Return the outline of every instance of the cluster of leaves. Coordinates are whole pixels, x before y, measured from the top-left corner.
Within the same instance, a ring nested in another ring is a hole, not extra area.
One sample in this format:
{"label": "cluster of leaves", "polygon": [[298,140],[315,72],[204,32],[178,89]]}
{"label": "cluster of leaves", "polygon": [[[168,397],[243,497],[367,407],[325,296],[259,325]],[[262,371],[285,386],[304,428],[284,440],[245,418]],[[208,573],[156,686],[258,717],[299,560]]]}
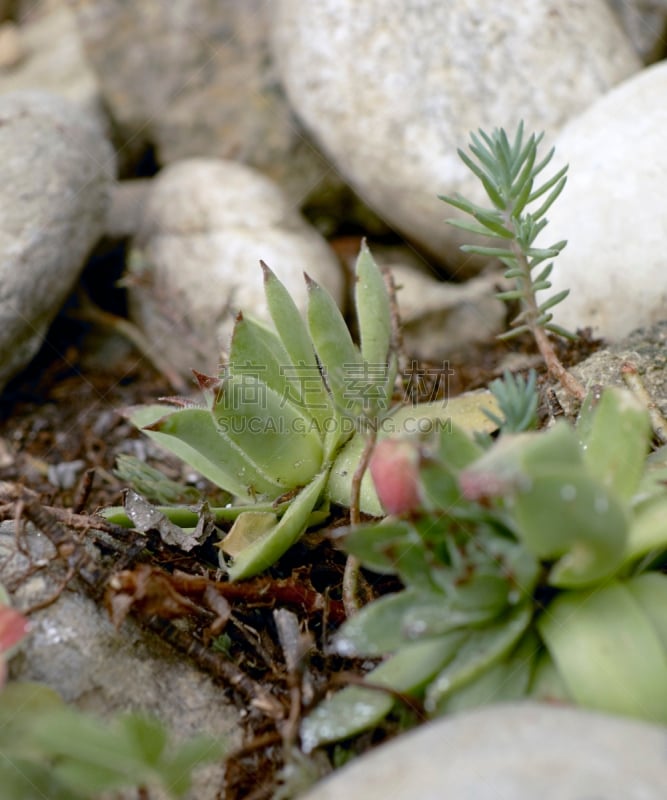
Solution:
{"label": "cluster of leaves", "polygon": [[170,745],[164,727],[156,721],[137,715],[127,715],[106,724],[67,706],[56,692],[42,684],[27,682],[5,682],[5,660],[12,655],[28,632],[28,619],[9,605],[7,595],[0,585],[0,779],[3,800],[28,800],[47,797],[51,800],[87,800],[103,792],[123,788],[161,785],[172,797],[180,797],[190,788],[192,769],[203,763],[220,758],[224,752],[222,744],[204,736],[194,738],[176,747]]}
{"label": "cluster of leaves", "polygon": [[[378,724],[396,704],[396,692],[422,702],[429,716],[499,700],[529,696],[564,700],[599,709],[667,723],[667,575],[645,569],[667,551],[667,452],[661,451],[646,460],[651,436],[647,411],[627,390],[606,389],[598,403],[588,402],[575,427],[562,420],[544,432],[502,429],[497,440],[476,441],[456,426],[428,445],[413,443],[419,457],[413,472],[403,477],[418,484],[420,501],[402,516],[348,530],[343,546],[373,572],[398,574],[406,589],[369,604],[340,628],[332,644],[339,654],[355,657],[390,656],[365,678],[372,687],[350,686],[323,702],[303,721],[302,738],[307,748],[344,738]],[[515,382],[495,389],[503,410],[525,406],[532,387]]]}
{"label": "cluster of leaves", "polygon": [[575,396],[582,400],[585,390],[563,366],[546,334],[550,332],[571,339],[573,335],[553,322],[552,309],[568,296],[570,290],[563,290],[539,302],[536,295],[552,288],[549,278],[553,269],[553,260],[568,243],[563,239],[547,247],[536,247],[536,240],[548,224],[546,214],[561,193],[566,183],[567,165],[538,186],[536,180],[550,163],[554,153],[553,148],[539,160],[537,151],[544,134],[530,136],[524,141],[524,127],[521,121],[511,143],[504,129],[496,129],[490,134],[480,130],[479,135],[471,134],[470,155],[458,149],[459,157],[481,183],[491,203],[492,208],[484,208],[459,195],[439,197],[475,220],[450,219],[449,224],[474,234],[489,237],[498,243],[491,246],[472,244],[461,247],[464,251],[498,259],[506,266],[505,276],[514,287],[497,295],[501,300],[520,303],[521,309],[512,322],[511,329],[499,337],[507,339],[528,331],[533,336],[549,371]]}
{"label": "cluster of leaves", "polygon": [[[553,262],[548,263],[535,278],[534,270],[559,254],[566,245],[564,239],[546,248],[535,248],[535,240],[547,224],[546,213],[561,193],[566,183],[567,165],[537,188],[533,183],[553,158],[553,148],[538,162],[537,151],[543,135],[532,135],[524,142],[522,122],[511,144],[504,129],[496,130],[490,135],[482,131],[472,135],[470,149],[475,159],[471,158],[462,150],[458,150],[459,157],[482,184],[493,205],[493,209],[485,209],[460,196],[452,197],[441,195],[440,199],[472,216],[476,221],[450,220],[451,225],[498,240],[498,246],[464,245],[463,251],[498,258],[508,268],[504,276],[516,283],[516,288],[498,295],[502,300],[520,300],[523,308],[512,324],[514,328],[502,336],[508,339],[538,326],[569,338],[571,334],[553,323],[550,309],[566,298],[570,290],[559,292],[538,305],[535,301],[535,293],[549,289]],[[531,211],[527,209],[539,199],[541,206]]]}
{"label": "cluster of leaves", "polygon": [[[370,478],[358,469],[369,449],[367,441],[402,431],[409,422],[414,427],[436,425],[436,420],[469,419],[482,426],[479,399],[460,398],[406,407],[392,401],[397,372],[390,296],[383,275],[364,244],[356,264],[355,298],[360,341],[357,347],[333,298],[314,281],[307,279],[309,301],[306,320],[301,317],[288,291],[267,266],[263,265],[266,300],[273,328],[240,313],[233,332],[228,360],[218,377],[196,375],[207,403],[200,408],[187,401],[147,406],[130,409],[129,418],[149,436],[231,495],[233,503],[211,508],[168,504],[149,513],[154,523],[158,514],[183,527],[183,541],[192,536],[204,513],[214,523],[233,520],[234,525],[221,544],[221,563],[233,580],[249,577],[269,568],[310,526],[324,521],[331,501],[378,517],[384,514]],[[143,467],[125,462],[121,468],[137,487],[161,500],[178,497],[178,487],[158,480]],[[105,517],[120,524],[137,524],[136,513],[127,506],[105,510]]]}
{"label": "cluster of leaves", "polygon": [[[333,299],[310,279],[307,318],[302,319],[283,284],[264,266],[265,291],[272,327],[239,314],[227,363],[218,377],[197,376],[207,402],[201,407],[178,401],[131,410],[130,419],[157,442],[186,461],[232,497],[231,504],[212,508],[183,506],[176,486],[165,487],[156,497],[176,503],[142,510],[143,525],[178,523],[189,542],[207,531],[201,519],[235,521],[221,548],[230,579],[246,578],[271,566],[309,526],[325,519],[330,501],[381,517],[387,509],[394,515],[374,524],[350,527],[344,538],[344,549],[371,571],[398,575],[405,589],[374,602],[343,624],[332,647],[343,656],[383,659],[360,686],[348,687],[319,704],[301,724],[304,750],[349,737],[382,721],[402,696],[431,716],[492,701],[527,696],[568,700],[592,707],[667,723],[667,627],[661,610],[667,601],[667,576],[652,568],[667,550],[667,451],[647,457],[651,434],[646,410],[630,393],[607,388],[599,400],[587,398],[576,427],[564,421],[537,433],[535,377],[496,382],[486,424],[457,425],[457,404],[397,409],[390,404],[397,371],[390,298],[381,274],[365,245],[357,262],[355,294],[360,343],[356,346]],[[481,182],[493,208],[484,208],[458,196],[441,198],[475,219],[453,224],[497,240],[493,247],[473,245],[467,250],[500,259],[515,287],[499,296],[522,305],[510,335],[530,330],[551,373],[574,395],[583,400],[584,390],[559,362],[547,333],[568,334],[553,323],[550,310],[568,294],[563,291],[539,304],[537,294],[550,288],[551,261],[566,244],[538,247],[547,212],[566,184],[566,168],[536,186],[554,151],[538,160],[539,137],[524,138],[522,124],[511,142],[503,130],[472,137],[472,158],[460,151],[460,156]],[[444,418],[437,437],[404,439],[395,447],[388,433],[400,436],[407,420]],[[136,523],[137,503],[106,513],[120,524]],[[371,468],[375,486],[363,469],[376,435],[379,441]],[[500,424],[500,436],[470,436],[470,429],[490,429]]]}

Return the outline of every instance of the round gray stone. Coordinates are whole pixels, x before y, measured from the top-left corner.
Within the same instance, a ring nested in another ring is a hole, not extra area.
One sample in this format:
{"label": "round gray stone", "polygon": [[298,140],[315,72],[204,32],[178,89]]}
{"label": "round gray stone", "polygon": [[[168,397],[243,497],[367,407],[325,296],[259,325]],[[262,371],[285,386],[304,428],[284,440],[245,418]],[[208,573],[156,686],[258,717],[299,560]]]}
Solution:
{"label": "round gray stone", "polygon": [[550,293],[570,288],[570,295],[553,309],[555,322],[569,329],[591,326],[595,334],[616,342],[639,326],[651,325],[667,317],[667,276],[664,253],[667,248],[667,194],[664,187],[667,180],[667,150],[665,146],[665,129],[667,125],[667,62],[661,62],[631,78],[611,91],[565,127],[557,137],[554,170],[562,164],[569,164],[568,182],[562,194],[548,212],[549,224],[538,240],[538,247],[566,238],[568,245],[555,260]]}
{"label": "round gray stone", "polygon": [[40,347],[49,325],[76,281],[90,251],[103,232],[115,162],[111,148],[92,117],[80,108],[61,97],[44,92],[26,91],[0,96],[0,287],[0,388],[29,362]]}
{"label": "round gray stone", "polygon": [[505,4],[490,0],[443,2],[436,0],[330,0],[274,0],[274,52],[293,109],[363,200],[407,237],[462,276],[473,271],[473,260],[459,252],[459,243],[470,238],[443,222],[456,213],[443,205],[436,195],[458,192],[486,204],[478,181],[457,158],[457,147],[465,148],[472,129],[502,127],[512,131],[522,118],[528,130],[553,134],[571,117],[583,111],[609,89],[641,67],[639,59],[604,0],[523,0]]}
{"label": "round gray stone", "polygon": [[438,720],[375,750],[316,786],[301,800],[501,800],[663,800],[667,794],[667,728],[576,709],[526,703],[493,706]]}
{"label": "round gray stone", "polygon": [[303,220],[277,185],[252,167],[220,159],[201,158],[183,160],[165,167],[152,181],[140,227],[133,245],[130,269],[134,282],[130,289],[130,308],[134,319],[142,328],[160,357],[184,375],[191,376],[191,369],[216,372],[221,350],[227,346],[238,310],[267,321],[269,317],[259,261],[265,261],[287,288],[302,311],[308,298],[303,271],[327,289],[340,304],[343,294],[343,276],[339,263],[325,241]]}

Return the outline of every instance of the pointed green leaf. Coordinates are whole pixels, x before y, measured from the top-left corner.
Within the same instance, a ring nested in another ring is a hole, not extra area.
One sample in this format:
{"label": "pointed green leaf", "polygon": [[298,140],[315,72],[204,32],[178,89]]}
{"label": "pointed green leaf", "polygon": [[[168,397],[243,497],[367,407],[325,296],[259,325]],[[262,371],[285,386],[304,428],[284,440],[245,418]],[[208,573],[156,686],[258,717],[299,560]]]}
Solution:
{"label": "pointed green leaf", "polygon": [[[563,187],[566,181],[565,176],[568,170],[568,166],[566,165],[544,184],[536,189],[530,196],[529,201],[531,203],[548,191],[562,180]],[[553,147],[549,153],[536,169],[534,176],[546,166],[555,152]]]}
{"label": "pointed green leaf", "polygon": [[281,341],[289,356],[289,360],[297,376],[303,378],[304,390],[311,414],[318,419],[328,418],[332,413],[331,400],[323,383],[319,380],[320,374],[315,352],[315,348],[306,324],[289,292],[268,267],[262,262],[266,300],[270,314]]}
{"label": "pointed green leaf", "polygon": [[634,509],[626,546],[625,563],[630,564],[653,551],[667,550],[667,494],[663,493],[649,498]]}
{"label": "pointed green leaf", "polygon": [[284,491],[278,482],[272,479],[247,457],[230,439],[219,432],[209,410],[189,407],[175,411],[173,407],[164,405],[150,405],[129,410],[127,416],[138,427],[143,428],[145,433],[168,451],[173,453],[214,483],[237,497],[247,497],[252,494],[274,498]]}
{"label": "pointed green leaf", "polygon": [[383,276],[364,241],[356,267],[355,304],[359,328],[361,355],[366,367],[362,389],[362,408],[364,415],[374,419],[377,415],[381,416],[390,409],[397,370],[397,355],[392,351],[393,329],[391,303],[389,293]]}
{"label": "pointed green leaf", "polygon": [[[513,512],[519,535],[530,551],[541,559],[561,557],[550,573],[549,584],[561,587],[576,587],[589,585],[615,573],[623,562],[627,537],[628,523],[624,508],[608,489],[593,479],[580,467],[552,467],[545,465],[539,473],[527,471],[526,489],[519,491],[514,499]],[[558,508],[558,514],[554,514],[553,508]]]}
{"label": "pointed green leaf", "polygon": [[[388,364],[392,339],[392,318],[389,294],[382,273],[376,264],[367,246],[364,242],[357,260],[356,267],[355,302],[359,328],[361,356],[370,365],[382,367]],[[390,391],[393,386],[393,379],[386,389]],[[385,400],[387,406],[391,399],[389,395]]]}
{"label": "pointed green leaf", "polygon": [[484,211],[476,211],[473,216],[479,222],[490,231],[503,238],[510,239],[514,237],[513,231],[508,231],[506,225],[502,222],[497,220],[494,214]]}
{"label": "pointed green leaf", "polygon": [[410,694],[420,692],[424,687],[443,666],[456,656],[462,646],[470,638],[467,631],[453,631],[437,638],[411,643],[401,648],[398,652],[368,675],[368,680],[376,684],[387,686],[397,691]]}
{"label": "pointed green leaf", "polygon": [[[500,235],[477,223],[466,220],[461,220],[453,218],[445,220],[450,226],[476,234],[487,237],[498,238],[505,240],[512,238],[512,235]],[[474,252],[474,245],[464,245],[460,248],[465,252]]]}
{"label": "pointed green leaf", "polygon": [[[474,133],[470,133],[471,143],[469,146],[470,150],[478,160],[481,166],[486,167],[486,174],[491,178],[497,171],[497,167],[495,157],[491,147],[486,147]],[[464,150],[457,148],[457,154],[461,160],[466,164],[466,159],[471,160]],[[486,136],[483,131],[480,131],[482,137],[486,139],[487,144],[491,144],[490,140]]]}
{"label": "pointed green leaf", "polygon": [[305,530],[310,516],[323,492],[329,472],[324,470],[292,500],[287,510],[277,524],[243,550],[235,559],[229,571],[230,580],[238,580],[251,577],[263,571],[273,564],[298,540]]}
{"label": "pointed green leaf", "polygon": [[[516,257],[511,250],[504,248],[496,247],[474,246],[475,253],[486,256],[502,258],[506,258],[513,261]],[[468,251],[468,246],[464,246],[461,248],[464,252]]]}
{"label": "pointed green leaf", "polygon": [[158,720],[137,714],[129,714],[118,721],[124,735],[133,745],[142,761],[152,766],[157,766],[167,746],[167,731]]}
{"label": "pointed green leaf", "polygon": [[512,338],[515,338],[530,330],[527,325],[522,325],[513,329],[502,334],[498,334],[496,338],[501,341],[506,341]]}
{"label": "pointed green leaf", "polygon": [[667,655],[667,615],[665,611],[667,607],[667,575],[659,572],[647,572],[628,580],[625,585],[639,604],[658,636],[664,651]]}
{"label": "pointed green leaf", "polygon": [[284,403],[283,398],[269,387],[257,376],[254,366],[250,364],[248,373],[240,372],[237,365],[233,374],[227,379],[215,405],[211,411],[216,429],[239,449],[253,464],[260,465],[270,479],[286,490],[306,485],[320,469],[323,461],[323,445],[318,428],[315,423],[292,406]]}
{"label": "pointed green leaf", "polygon": [[346,621],[336,634],[333,645],[337,652],[345,657],[378,656],[393,652],[416,640],[439,637],[452,631],[488,621],[490,616],[484,610],[455,608],[444,594],[410,588],[397,593],[384,596],[362,608],[360,612]]}
{"label": "pointed green leaf", "polygon": [[530,151],[530,147],[534,146],[533,142],[535,137],[531,135],[522,152],[524,128],[524,121],[520,120],[518,125],[513,144],[511,148],[511,156],[513,161],[520,163],[524,161]]}
{"label": "pointed green leaf", "polygon": [[426,693],[425,706],[430,713],[436,712],[447,698],[463,687],[477,679],[485,672],[503,659],[514,647],[530,623],[532,616],[532,603],[527,603],[509,612],[506,616],[493,624],[479,629],[472,630],[468,638],[457,651],[455,656],[429,686]]}
{"label": "pointed green leaf", "polygon": [[504,210],[506,204],[493,182],[492,178],[488,175],[471,159],[463,152],[459,151],[460,158],[465,164],[478,178],[483,185],[487,194],[495,206],[500,210]]}
{"label": "pointed green leaf", "polygon": [[[311,374],[306,374],[304,370],[295,368],[285,348],[276,333],[261,323],[244,316],[238,316],[232,336],[228,363],[224,368],[227,375],[251,371],[279,396],[282,404],[290,406],[305,418],[312,419],[311,400],[315,401],[326,392],[316,363]],[[320,404],[324,411],[330,408],[330,404],[322,398]],[[313,387],[316,397],[311,398],[309,391]]]}
{"label": "pointed green leaf", "polygon": [[621,500],[628,501],[636,491],[643,473],[651,435],[650,420],[646,410],[630,391],[624,389],[608,387],[604,391],[594,413],[590,430],[582,441],[585,462],[591,475],[597,478]]}
{"label": "pointed green leaf", "polygon": [[489,704],[521,699],[528,693],[540,647],[539,641],[536,635],[529,633],[523,637],[507,659],[497,663],[477,678],[440,702],[435,710],[436,714],[449,714]]}
{"label": "pointed green leaf", "polygon": [[381,522],[355,526],[344,531],[343,547],[345,551],[357,557],[364,566],[380,574],[397,574],[396,559],[401,557],[401,548],[410,549],[416,552],[421,546],[421,540],[411,523],[387,518]]}
{"label": "pointed green leaf", "polygon": [[506,301],[510,301],[523,299],[525,296],[525,291],[521,290],[507,290],[509,291],[499,292],[494,295],[498,299]]}
{"label": "pointed green leaf", "polygon": [[667,723],[667,654],[656,631],[649,621],[643,609],[625,584],[615,581],[590,591],[561,593],[549,606],[538,620],[538,629],[571,695],[578,704],[602,711],[632,716],[654,722]]}
{"label": "pointed green leaf", "polygon": [[328,292],[309,278],[308,283],[309,302],[308,307],[308,326],[327,383],[337,410],[342,413],[356,414],[359,407],[358,398],[355,388],[355,382],[363,371],[363,363],[359,352],[353,342],[340,310]]}
{"label": "pointed green leaf", "polygon": [[514,217],[518,218],[528,201],[532,188],[533,183],[532,178],[532,172],[536,156],[536,147],[529,148],[524,161],[517,161],[516,167],[521,170],[513,180],[513,189],[515,193],[515,199],[511,210]]}
{"label": "pointed green leaf", "polygon": [[229,743],[217,738],[202,734],[193,737],[179,744],[175,752],[170,752],[169,757],[164,759],[160,766],[159,772],[164,786],[179,797],[183,796],[190,789],[192,773],[199,765],[222,759],[229,748]]}
{"label": "pointed green leaf", "polygon": [[553,323],[550,323],[544,326],[547,331],[554,333],[563,338],[571,340],[576,340],[577,338],[576,334],[575,334],[558,325]]}
{"label": "pointed green leaf", "polygon": [[[395,700],[391,694],[358,686],[352,686],[344,689],[318,705],[303,721],[300,729],[302,745],[305,752],[310,752],[316,747],[350,737],[379,724],[394,706]],[[405,694],[419,693],[425,684],[450,660],[466,637],[466,633],[456,632],[442,638],[407,645],[387,661],[366,676],[367,681],[379,686],[386,686]]]}
{"label": "pointed green leaf", "polygon": [[541,206],[537,210],[533,212],[533,216],[535,219],[539,219],[543,217],[561,193],[565,186],[567,180],[564,176],[556,185],[555,187]]}
{"label": "pointed green leaf", "polygon": [[358,686],[349,686],[329,697],[319,704],[301,723],[300,734],[303,752],[308,753],[320,746],[349,738],[376,726],[389,714],[395,703],[395,699],[390,693]]}
{"label": "pointed green leaf", "polygon": [[[548,299],[539,306],[539,311],[542,313],[558,304],[568,296],[571,290],[567,289],[557,293]],[[541,287],[536,284],[534,287],[536,291],[539,291]],[[549,284],[544,288],[549,288],[550,284]]]}

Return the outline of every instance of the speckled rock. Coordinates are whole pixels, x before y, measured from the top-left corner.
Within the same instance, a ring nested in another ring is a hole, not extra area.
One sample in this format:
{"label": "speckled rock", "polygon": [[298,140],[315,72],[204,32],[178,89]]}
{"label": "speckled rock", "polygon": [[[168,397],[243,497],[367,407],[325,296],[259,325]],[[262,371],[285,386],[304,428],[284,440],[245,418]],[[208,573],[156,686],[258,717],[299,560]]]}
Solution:
{"label": "speckled rock", "polygon": [[567,299],[553,309],[556,322],[569,328],[592,326],[594,332],[611,340],[617,340],[641,325],[649,325],[667,317],[667,270],[664,265],[667,248],[667,192],[667,153],[664,134],[667,127],[667,63],[663,62],[645,70],[612,91],[579,117],[568,124],[555,141],[557,164],[569,162],[569,178],[563,194],[549,211],[549,224],[540,241],[544,244],[567,238],[569,244],[556,260],[552,276],[553,292],[568,288],[572,291]]}
{"label": "speckled rock", "polygon": [[[572,368],[572,372],[587,389],[596,385],[607,386],[626,386],[622,372],[623,366],[627,363],[634,367],[649,396],[663,416],[667,417],[667,318],[661,322],[649,327],[638,328],[626,337],[597,351],[583,361]],[[570,397],[560,388],[556,390],[559,400],[567,413],[575,414],[578,410]]]}
{"label": "speckled rock", "polygon": [[500,126],[513,129],[522,117],[530,130],[547,130],[550,134],[640,67],[640,62],[605,0],[550,0],[538,3],[528,0],[503,5],[491,0],[442,3],[437,0],[368,0],[361,4],[353,0],[277,0],[273,3],[275,56],[293,108],[341,172],[370,206],[400,231],[460,274],[473,272],[475,261],[460,254],[461,233],[443,223],[450,214],[436,196],[457,191],[482,201],[479,185],[457,158],[456,149],[465,145],[470,130]]}
{"label": "speckled rock", "polygon": [[294,118],[278,80],[269,44],[269,0],[180,0],[166,3],[162,0],[69,0],[78,22],[87,56],[98,78],[104,100],[115,123],[121,155],[137,154],[150,144],[160,165],[167,165],[186,158],[206,156],[240,161],[260,169],[280,185],[297,207],[308,197],[321,200],[328,193],[338,197],[343,185],[326,160],[314,148]]}
{"label": "speckled rock", "polygon": [[426,725],[360,758],[303,796],[302,800],[435,800],[536,800],[663,800],[667,783],[667,728],[575,709],[525,703],[518,705],[498,705],[448,717]]}
{"label": "speckled rock", "polygon": [[293,210],[278,186],[255,170],[234,162],[211,159],[188,159],[165,168],[154,181],[130,259],[131,311],[165,361],[188,376],[192,369],[216,371],[221,349],[226,347],[238,310],[266,319],[268,315],[259,260],[265,261],[289,289],[298,306],[305,308],[307,292],[302,272],[306,271],[341,303],[344,282],[340,265],[324,240]]}
{"label": "speckled rock", "polygon": [[19,52],[14,62],[0,65],[0,94],[22,90],[39,90],[52,92],[68,99],[96,118],[100,126],[106,131],[110,125],[105,111],[97,79],[84,53],[73,12],[64,4],[51,9],[47,9],[33,20],[14,26],[15,44]]}
{"label": "speckled rock", "polygon": [[[55,689],[68,703],[101,717],[124,711],[142,711],[163,721],[178,740],[206,733],[224,740],[232,747],[241,744],[237,710],[225,698],[223,689],[155,636],[142,631],[130,621],[126,621],[120,631],[115,630],[104,611],[83,594],[69,590],[62,593],[56,602],[30,615],[31,631],[10,663],[10,676],[15,679],[41,682]],[[13,521],[0,524],[0,582],[12,590],[13,604],[20,609],[53,595],[60,577],[48,568],[23,578],[30,566],[24,554],[16,552]],[[222,783],[223,767],[213,763],[197,772],[188,800],[214,800]],[[53,545],[29,524],[21,544],[28,547],[33,560],[45,567],[53,557]]]}
{"label": "speckled rock", "polygon": [[76,281],[86,258],[104,229],[110,185],[114,174],[114,155],[93,118],[64,99],[47,93],[17,92],[0,97],[0,283],[0,388],[27,364],[40,347],[49,324]]}

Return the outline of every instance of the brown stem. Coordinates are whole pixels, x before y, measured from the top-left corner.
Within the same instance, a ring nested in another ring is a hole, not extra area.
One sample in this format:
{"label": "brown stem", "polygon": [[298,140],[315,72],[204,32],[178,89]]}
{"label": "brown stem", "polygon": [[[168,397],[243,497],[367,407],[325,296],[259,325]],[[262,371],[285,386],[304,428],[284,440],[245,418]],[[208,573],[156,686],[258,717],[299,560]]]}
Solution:
{"label": "brown stem", "polygon": [[[370,426],[362,455],[353,475],[351,486],[350,521],[352,525],[358,525],[360,521],[360,497],[362,481],[367,469],[377,439],[377,430],[375,426]],[[343,602],[347,616],[351,617],[358,612],[359,608],[357,593],[359,580],[360,564],[357,558],[352,555],[348,555],[344,571],[342,586],[342,592]]]}
{"label": "brown stem", "polygon": [[[519,267],[524,274],[523,301],[526,307],[524,313],[525,323],[528,327],[536,343],[550,375],[558,381],[568,393],[581,402],[586,397],[586,391],[584,387],[562,364],[544,328],[537,323],[540,314],[533,286],[528,259],[515,238],[511,241],[511,248]],[[507,222],[508,228],[514,233],[514,224],[508,214]]]}
{"label": "brown stem", "polygon": [[621,367],[621,374],[624,381],[628,387],[648,411],[650,418],[653,431],[655,438],[663,445],[667,443],[667,421],[648,391],[639,375],[637,368],[633,363],[625,361]]}
{"label": "brown stem", "polygon": [[550,374],[557,379],[567,392],[581,402],[586,397],[586,392],[583,386],[563,365],[556,353],[551,341],[543,328],[533,323],[529,324],[530,328],[539,350]]}

